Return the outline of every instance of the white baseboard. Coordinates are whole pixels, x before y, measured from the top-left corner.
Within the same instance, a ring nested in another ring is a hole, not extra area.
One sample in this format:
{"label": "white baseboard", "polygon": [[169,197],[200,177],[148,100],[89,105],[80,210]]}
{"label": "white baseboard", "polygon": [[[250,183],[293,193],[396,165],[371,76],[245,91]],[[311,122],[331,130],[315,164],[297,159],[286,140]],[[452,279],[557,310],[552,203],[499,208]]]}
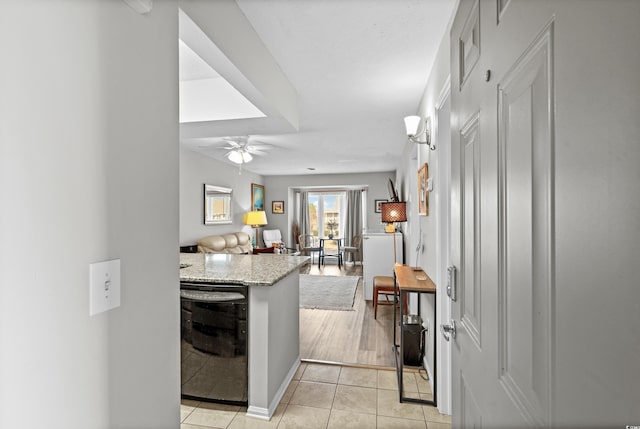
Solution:
{"label": "white baseboard", "polygon": [[[286,391],[301,363],[299,355],[294,364],[289,371],[283,382],[276,393],[268,408],[252,406],[248,406],[246,415],[248,416],[265,420],[270,420]],[[249,398],[249,403],[251,402],[251,398]]]}

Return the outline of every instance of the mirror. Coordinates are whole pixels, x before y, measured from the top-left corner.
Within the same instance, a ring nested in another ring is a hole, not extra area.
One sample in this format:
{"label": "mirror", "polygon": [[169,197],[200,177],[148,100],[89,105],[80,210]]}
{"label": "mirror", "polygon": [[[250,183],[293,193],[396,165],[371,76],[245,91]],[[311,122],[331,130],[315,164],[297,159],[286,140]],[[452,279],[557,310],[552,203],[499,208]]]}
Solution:
{"label": "mirror", "polygon": [[213,185],[204,184],[204,225],[221,224],[225,224],[232,223],[231,202],[231,197],[232,189]]}

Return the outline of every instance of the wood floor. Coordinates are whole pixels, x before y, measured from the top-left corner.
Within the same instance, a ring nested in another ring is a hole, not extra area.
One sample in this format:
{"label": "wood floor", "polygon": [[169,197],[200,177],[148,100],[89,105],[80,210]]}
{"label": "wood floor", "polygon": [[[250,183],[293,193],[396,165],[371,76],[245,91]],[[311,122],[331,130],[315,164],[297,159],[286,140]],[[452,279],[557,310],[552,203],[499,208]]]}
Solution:
{"label": "wood floor", "polygon": [[314,275],[343,276],[360,276],[357,288],[354,304],[354,311],[340,311],[309,309],[300,309],[300,348],[302,359],[338,362],[348,364],[383,367],[394,367],[394,361],[392,349],[393,337],[392,327],[393,323],[393,306],[379,306],[377,319],[374,319],[372,302],[363,300],[362,266],[349,263],[340,270],[336,265],[326,265],[319,269],[316,263],[301,273]]}

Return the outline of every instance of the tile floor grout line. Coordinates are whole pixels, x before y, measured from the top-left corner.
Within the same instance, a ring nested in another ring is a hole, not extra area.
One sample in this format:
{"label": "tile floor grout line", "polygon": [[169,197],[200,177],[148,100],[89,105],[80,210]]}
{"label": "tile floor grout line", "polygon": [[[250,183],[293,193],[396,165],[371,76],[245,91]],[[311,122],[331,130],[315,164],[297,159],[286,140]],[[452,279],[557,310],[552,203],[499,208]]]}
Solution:
{"label": "tile floor grout line", "polygon": [[[332,416],[338,411],[335,407],[337,403],[339,385],[357,389],[375,389],[375,409],[373,415],[375,419],[375,425],[370,426],[375,428],[380,427],[380,419],[394,419],[414,421],[422,421],[428,429],[430,422],[432,426],[451,428],[451,422],[438,421],[445,417],[438,418],[437,408],[428,412],[426,406],[419,406],[420,410],[417,414],[422,418],[416,419],[417,415],[412,418],[406,418],[400,415],[394,415],[387,413],[380,414],[380,408],[382,404],[380,394],[382,392],[390,392],[382,396],[388,399],[389,393],[394,396],[397,390],[386,388],[388,383],[380,386],[380,375],[383,373],[388,374],[386,370],[375,370],[375,387],[368,386],[369,382],[364,381],[352,373],[348,374],[351,370],[341,366],[337,374],[337,379],[328,376],[317,370],[316,363],[306,366],[296,381],[297,385],[280,411],[279,419],[273,427],[283,429],[290,426],[296,420],[285,420],[288,411],[292,410],[291,405],[297,406],[290,402],[302,382],[323,384],[328,386],[332,385],[334,389],[329,409],[307,404],[298,404],[304,409],[310,409],[325,410],[328,414],[324,429],[331,427]],[[180,423],[186,425],[206,429],[211,429],[218,426],[213,422],[208,422],[203,426],[199,424],[185,423],[185,421],[199,409],[208,409],[202,407],[203,401],[189,404],[190,411]],[[224,428],[229,429],[242,412],[242,407],[234,411],[228,410],[233,415]],[[420,395],[420,386],[416,374],[413,374],[416,389]],[[369,415],[365,412],[345,410],[340,411],[355,414]],[[319,379],[324,381],[303,380],[305,373],[307,377]],[[353,384],[341,384],[340,380],[344,375],[344,381]],[[293,413],[300,414],[299,410]],[[339,422],[341,417],[336,417]],[[336,381],[325,381],[331,379]]]}

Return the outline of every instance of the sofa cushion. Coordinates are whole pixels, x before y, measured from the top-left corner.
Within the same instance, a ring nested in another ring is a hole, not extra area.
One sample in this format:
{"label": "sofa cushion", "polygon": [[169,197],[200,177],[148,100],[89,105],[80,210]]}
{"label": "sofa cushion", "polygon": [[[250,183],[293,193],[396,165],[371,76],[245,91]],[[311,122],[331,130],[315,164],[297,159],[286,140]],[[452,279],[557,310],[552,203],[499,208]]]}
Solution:
{"label": "sofa cushion", "polygon": [[250,235],[244,232],[237,232],[223,235],[211,235],[197,240],[198,248],[198,252],[205,253],[226,253],[241,254],[252,253],[253,248]]}
{"label": "sofa cushion", "polygon": [[228,248],[234,248],[238,246],[238,242],[237,237],[233,234],[224,234],[223,238],[225,242],[225,247]]}
{"label": "sofa cushion", "polygon": [[224,250],[226,246],[226,242],[223,236],[216,235],[212,236],[208,236],[201,239],[197,241],[198,245],[208,250],[216,252],[220,252]]}

